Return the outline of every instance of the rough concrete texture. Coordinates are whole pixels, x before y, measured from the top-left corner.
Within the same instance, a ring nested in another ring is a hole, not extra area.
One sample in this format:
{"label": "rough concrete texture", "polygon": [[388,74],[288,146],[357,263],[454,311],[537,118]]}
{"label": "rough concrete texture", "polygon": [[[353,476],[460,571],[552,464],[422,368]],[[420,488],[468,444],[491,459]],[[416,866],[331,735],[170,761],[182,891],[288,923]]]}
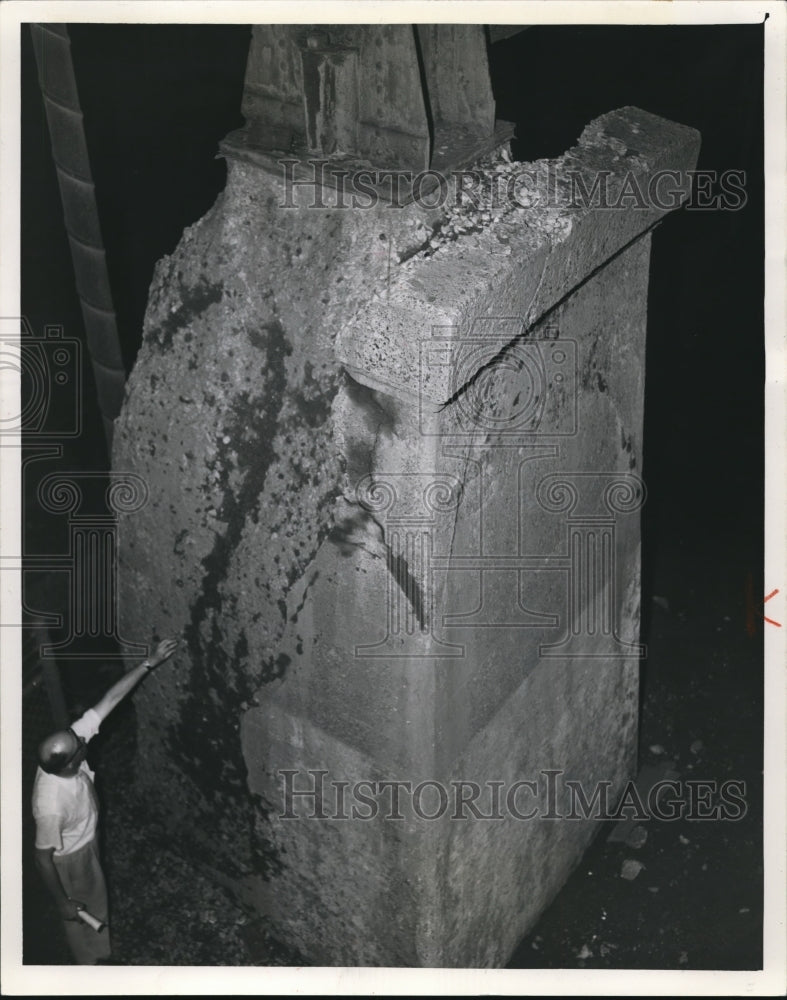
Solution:
{"label": "rough concrete texture", "polygon": [[[476,215],[472,231],[461,238],[426,243],[420,253],[409,258],[385,291],[385,300],[373,303],[354,321],[347,322],[338,336],[337,354],[351,372],[356,370],[389,391],[412,394],[419,365],[418,344],[411,331],[441,326],[456,327],[460,335],[467,335],[480,315],[520,316],[527,325],[534,322],[603,263],[658,220],[687,197],[699,148],[699,135],[695,130],[666,121],[636,108],[627,108],[600,117],[586,127],[577,145],[556,160],[512,165],[509,169],[523,176],[514,196],[502,208],[491,195],[490,211]],[[441,405],[460,388],[447,367],[418,382],[419,393]]]}
{"label": "rough concrete texture", "polygon": [[[355,781],[534,782],[545,807],[544,771],[559,768],[591,790],[602,779],[617,791],[633,770],[636,738],[640,486],[645,320],[651,210],[539,208],[452,231],[450,213],[418,207],[316,210],[304,189],[287,210],[280,180],[250,163],[232,160],[225,194],[155,271],[140,354],[116,430],[114,466],[146,477],[152,501],[121,524],[121,632],[133,636],[182,632],[187,642],[175,665],[155,673],[136,696],[139,730],[138,782],[183,848],[273,921],[279,933],[316,965],[499,966],[556,891],[594,832],[593,823],[514,818],[483,820],[418,817],[402,798],[402,819],[391,819],[391,791],[375,794],[377,817],[347,820],[327,783],[323,819],[306,818],[316,802],[297,798],[287,819],[283,786],[307,790],[326,771],[325,781],[347,781],[345,812],[356,818],[374,810],[351,795]],[[630,108],[589,125],[572,162],[615,171],[628,152],[634,171],[693,168],[697,134]],[[511,251],[489,257],[501,225]],[[423,809],[434,812],[434,786],[424,786]]]}

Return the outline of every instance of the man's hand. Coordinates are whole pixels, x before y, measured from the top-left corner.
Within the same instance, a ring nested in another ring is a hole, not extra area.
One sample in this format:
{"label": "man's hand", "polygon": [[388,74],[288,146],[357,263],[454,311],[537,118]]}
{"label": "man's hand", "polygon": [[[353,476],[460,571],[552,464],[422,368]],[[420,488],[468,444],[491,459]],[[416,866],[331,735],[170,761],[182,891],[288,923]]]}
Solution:
{"label": "man's hand", "polygon": [[109,689],[103,697],[93,708],[103,722],[106,717],[126,695],[130,693],[146,674],[170,657],[177,648],[178,640],[173,637],[162,641],[158,644],[154,653],[146,660],[141,661],[135,668],[128,672]]}
{"label": "man's hand", "polygon": [[161,641],[157,646],[155,652],[147,659],[151,669],[153,669],[168,659],[176,650],[178,643],[178,639],[170,638]]}
{"label": "man's hand", "polygon": [[68,920],[73,921],[78,920],[78,911],[85,908],[85,904],[78,900],[63,897],[58,903],[58,909],[60,916],[63,920]]}
{"label": "man's hand", "polygon": [[69,899],[53,861],[54,848],[35,848],[35,859],[36,865],[62,919],[72,921],[78,919],[78,909],[86,905],[79,900]]}

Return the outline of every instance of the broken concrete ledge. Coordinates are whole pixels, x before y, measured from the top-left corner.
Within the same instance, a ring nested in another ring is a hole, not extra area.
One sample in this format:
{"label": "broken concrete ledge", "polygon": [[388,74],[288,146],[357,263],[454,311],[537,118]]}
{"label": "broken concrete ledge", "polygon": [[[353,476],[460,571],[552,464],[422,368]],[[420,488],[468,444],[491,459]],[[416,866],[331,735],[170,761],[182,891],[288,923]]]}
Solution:
{"label": "broken concrete ledge", "polygon": [[[599,117],[584,130],[577,145],[556,160],[516,164],[522,174],[532,173],[538,183],[529,208],[512,208],[505,216],[483,226],[479,233],[443,245],[433,257],[423,252],[410,258],[374,300],[338,333],[336,355],[358,381],[394,394],[442,405],[462,388],[450,366],[421,371],[418,341],[412,330],[449,332],[459,340],[468,335],[489,302],[495,302],[495,315],[520,318],[522,334],[595,271],[688,198],[700,143],[699,132],[635,108],[624,108]],[[666,191],[661,179],[671,180],[669,207],[663,207]]]}

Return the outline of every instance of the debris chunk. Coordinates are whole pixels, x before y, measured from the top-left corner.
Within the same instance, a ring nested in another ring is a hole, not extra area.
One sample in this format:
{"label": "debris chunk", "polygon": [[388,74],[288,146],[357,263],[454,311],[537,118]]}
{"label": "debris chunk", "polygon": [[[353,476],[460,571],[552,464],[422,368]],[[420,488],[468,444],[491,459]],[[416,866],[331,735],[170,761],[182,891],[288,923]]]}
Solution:
{"label": "debris chunk", "polygon": [[640,825],[635,825],[628,835],[626,839],[627,846],[637,849],[641,848],[646,843],[648,835],[647,830]]}
{"label": "debris chunk", "polygon": [[636,879],[640,872],[645,867],[640,861],[633,859],[628,859],[623,862],[621,873],[621,877],[630,881]]}

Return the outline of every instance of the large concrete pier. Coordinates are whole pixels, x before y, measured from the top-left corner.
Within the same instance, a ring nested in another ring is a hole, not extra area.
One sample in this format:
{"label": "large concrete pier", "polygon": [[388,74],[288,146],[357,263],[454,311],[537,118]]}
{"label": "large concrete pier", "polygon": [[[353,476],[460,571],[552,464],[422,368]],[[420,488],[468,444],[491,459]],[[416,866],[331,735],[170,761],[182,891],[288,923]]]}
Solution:
{"label": "large concrete pier", "polygon": [[594,120],[563,158],[526,165],[492,152],[463,180],[451,177],[442,198],[341,207],[335,190],[301,183],[229,145],[227,190],[154,273],[141,349],[115,430],[114,467],[143,476],[151,493],[148,506],[120,522],[122,635],[185,635],[177,670],[155,673],[136,697],[140,747],[135,779],[184,851],[229,885],[314,964],[499,967],[563,883],[598,827],[576,816],[578,786],[587,797],[604,785],[612,802],[636,769],[642,437],[650,230],[687,195],[700,143],[697,132],[631,107]]}

